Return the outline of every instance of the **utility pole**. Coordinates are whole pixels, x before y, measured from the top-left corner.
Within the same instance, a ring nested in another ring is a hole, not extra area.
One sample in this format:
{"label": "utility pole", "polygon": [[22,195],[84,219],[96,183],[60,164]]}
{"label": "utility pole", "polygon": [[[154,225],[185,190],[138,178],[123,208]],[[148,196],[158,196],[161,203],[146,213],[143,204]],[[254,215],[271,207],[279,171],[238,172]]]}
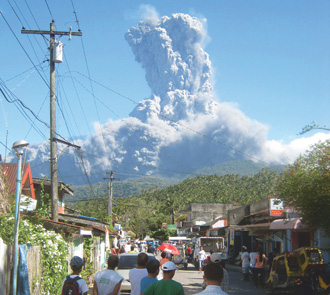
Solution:
{"label": "utility pole", "polygon": [[118,178],[114,178],[113,176],[114,172],[112,171],[108,172],[106,172],[106,174],[110,174],[110,178],[102,178],[109,180],[108,185],[108,202],[107,213],[110,218],[110,222],[111,222],[112,216],[112,198],[113,200],[112,193],[112,184],[113,180],[117,180],[120,181],[120,179]]}
{"label": "utility pole", "polygon": [[53,49],[54,49],[55,39],[56,36],[61,36],[68,35],[71,40],[71,36],[82,36],[82,32],[71,32],[71,26],[69,32],[59,31],[55,31],[55,22],[53,19],[51,24],[50,22],[50,31],[34,30],[25,30],[24,27],[21,31],[22,34],[35,34],[46,35],[46,34],[50,36],[49,42],[50,58],[49,65],[50,63],[50,111],[50,163],[51,185],[52,212],[51,216],[53,221],[58,221],[58,189],[57,166],[57,156],[56,133],[56,111],[55,104],[56,100],[55,89],[55,65]]}

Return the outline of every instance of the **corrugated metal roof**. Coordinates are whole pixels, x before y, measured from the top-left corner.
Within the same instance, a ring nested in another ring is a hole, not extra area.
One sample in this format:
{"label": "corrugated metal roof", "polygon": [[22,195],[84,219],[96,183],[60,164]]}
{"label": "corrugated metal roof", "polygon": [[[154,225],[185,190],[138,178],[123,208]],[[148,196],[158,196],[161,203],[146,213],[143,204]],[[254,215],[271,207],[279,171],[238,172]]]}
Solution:
{"label": "corrugated metal roof", "polygon": [[[17,168],[17,163],[0,163],[0,167],[1,167],[7,179],[9,190],[9,194],[15,193],[16,192],[16,188]],[[32,170],[30,170],[30,164],[26,164],[28,163],[22,165],[22,175],[21,179],[23,180],[25,175],[25,173],[27,173]],[[22,188],[25,184],[22,180]],[[28,182],[29,179],[30,178],[26,178]]]}

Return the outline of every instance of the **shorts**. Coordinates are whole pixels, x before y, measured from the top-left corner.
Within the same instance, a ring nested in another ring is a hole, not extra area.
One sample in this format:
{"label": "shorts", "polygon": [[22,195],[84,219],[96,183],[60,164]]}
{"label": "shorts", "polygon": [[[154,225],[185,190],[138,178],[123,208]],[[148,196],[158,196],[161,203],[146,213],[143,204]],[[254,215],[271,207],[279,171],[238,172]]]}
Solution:
{"label": "shorts", "polygon": [[205,261],[206,260],[199,260],[199,267],[200,269],[203,268]]}

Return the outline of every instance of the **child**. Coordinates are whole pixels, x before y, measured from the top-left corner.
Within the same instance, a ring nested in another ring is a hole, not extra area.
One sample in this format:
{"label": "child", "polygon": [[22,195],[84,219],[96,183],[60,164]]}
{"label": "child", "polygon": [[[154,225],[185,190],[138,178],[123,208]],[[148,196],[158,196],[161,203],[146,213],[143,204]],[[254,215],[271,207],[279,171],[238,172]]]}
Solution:
{"label": "child", "polygon": [[75,256],[71,259],[70,266],[72,270],[73,271],[71,275],[67,276],[64,280],[62,286],[62,295],[70,294],[83,295],[87,295],[89,289],[84,279],[80,278],[79,275],[82,270],[83,263],[83,259],[78,256]]}

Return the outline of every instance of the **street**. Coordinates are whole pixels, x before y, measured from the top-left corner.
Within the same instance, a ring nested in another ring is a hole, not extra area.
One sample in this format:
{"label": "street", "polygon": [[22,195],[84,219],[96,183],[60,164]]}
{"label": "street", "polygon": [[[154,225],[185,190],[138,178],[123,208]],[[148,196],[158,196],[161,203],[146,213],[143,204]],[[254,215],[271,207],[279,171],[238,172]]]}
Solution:
{"label": "street", "polygon": [[[226,266],[229,276],[229,287],[228,294],[237,295],[241,294],[254,295],[263,295],[267,294],[265,289],[256,288],[251,280],[247,282],[242,281],[242,273],[240,272],[240,268],[230,265]],[[202,291],[203,274],[198,272],[192,264],[189,263],[188,270],[181,270],[177,271],[173,279],[183,284],[186,295],[190,295],[195,294]]]}

